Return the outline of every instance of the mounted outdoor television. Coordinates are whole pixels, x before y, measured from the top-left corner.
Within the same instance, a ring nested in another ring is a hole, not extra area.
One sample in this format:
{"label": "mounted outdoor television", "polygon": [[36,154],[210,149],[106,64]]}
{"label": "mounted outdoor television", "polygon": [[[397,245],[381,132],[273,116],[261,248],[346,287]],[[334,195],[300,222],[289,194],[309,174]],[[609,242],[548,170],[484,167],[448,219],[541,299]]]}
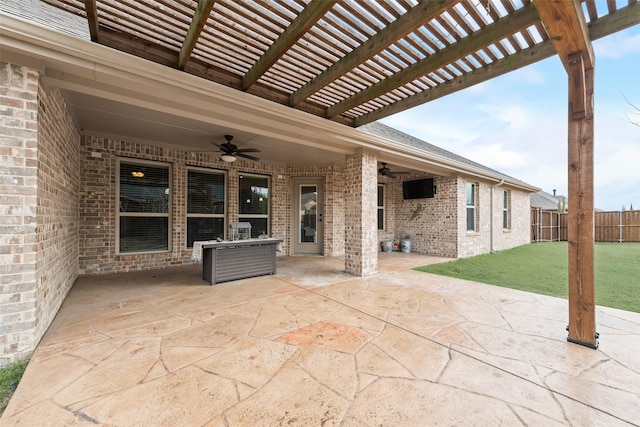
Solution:
{"label": "mounted outdoor television", "polygon": [[425,179],[406,181],[403,182],[403,197],[405,200],[412,199],[429,198],[433,198],[436,191],[433,178],[427,178]]}

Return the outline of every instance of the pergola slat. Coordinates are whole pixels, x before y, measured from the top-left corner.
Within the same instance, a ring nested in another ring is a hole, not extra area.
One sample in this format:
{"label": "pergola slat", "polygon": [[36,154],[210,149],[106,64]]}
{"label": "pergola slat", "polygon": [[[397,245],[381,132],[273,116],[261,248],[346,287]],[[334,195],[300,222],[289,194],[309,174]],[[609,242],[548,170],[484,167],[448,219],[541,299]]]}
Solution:
{"label": "pergola slat", "polygon": [[446,49],[440,51],[431,56],[411,65],[392,76],[377,83],[368,89],[357,94],[348,99],[336,104],[327,110],[327,117],[331,118],[351,109],[357,105],[379,96],[388,91],[415,79],[456,59],[473,52],[483,47],[489,42],[509,35],[535,22],[538,18],[535,8],[529,6],[515,12],[514,14],[486,27],[481,33],[477,32]]}
{"label": "pergola slat", "polygon": [[242,83],[242,89],[245,90],[259,79],[285,52],[289,50],[294,43],[305,33],[334,5],[337,0],[313,0],[302,12],[287,28],[252,67],[243,78]]}
{"label": "pergola slat", "polygon": [[[507,57],[499,59],[484,67],[475,70],[451,81],[444,85],[438,85],[404,100],[359,117],[355,121],[355,125],[359,126],[379,120],[383,118],[467,88],[531,64],[535,63],[553,56],[557,52],[548,37],[545,41],[538,43],[534,46]],[[616,14],[604,16],[589,24],[589,33],[591,40],[596,40],[640,23],[640,2],[625,7],[624,14],[620,8]]]}
{"label": "pergola slat", "polygon": [[301,101],[358,65],[371,56],[381,51],[390,43],[408,34],[418,27],[422,25],[424,21],[440,13],[449,5],[452,1],[423,1],[412,10],[391,23],[384,29],[337,62],[316,78],[291,95],[290,105],[295,106]]}

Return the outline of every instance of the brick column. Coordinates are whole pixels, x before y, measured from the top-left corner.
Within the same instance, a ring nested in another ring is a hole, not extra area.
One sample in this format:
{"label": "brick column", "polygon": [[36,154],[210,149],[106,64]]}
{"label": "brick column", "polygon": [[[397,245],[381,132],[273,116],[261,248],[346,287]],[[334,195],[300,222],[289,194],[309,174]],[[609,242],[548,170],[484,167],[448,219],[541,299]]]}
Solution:
{"label": "brick column", "polygon": [[377,212],[377,157],[373,154],[360,150],[354,156],[347,156],[345,165],[345,269],[347,273],[359,276],[367,276],[377,273],[378,259]]}
{"label": "brick column", "polygon": [[0,176],[0,366],[29,355],[36,343],[35,329],[37,321],[36,303],[37,281],[37,236],[36,232],[37,168],[38,72],[34,70],[2,62],[0,66],[0,168],[2,172]]}

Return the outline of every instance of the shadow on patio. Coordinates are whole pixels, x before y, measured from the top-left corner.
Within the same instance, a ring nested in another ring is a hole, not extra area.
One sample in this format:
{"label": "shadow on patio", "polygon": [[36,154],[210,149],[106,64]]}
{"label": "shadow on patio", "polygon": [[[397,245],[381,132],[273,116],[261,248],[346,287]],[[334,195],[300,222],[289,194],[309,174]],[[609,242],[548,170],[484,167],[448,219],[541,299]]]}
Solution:
{"label": "shadow on patio", "polygon": [[0,424],[49,425],[182,425],[187,426],[338,425],[348,426],[503,425],[637,425],[640,421],[640,314],[604,308],[597,309],[601,347],[597,351],[566,343],[566,300],[412,271],[410,267],[443,260],[414,254],[380,253],[380,273],[367,279],[345,275],[342,259],[287,257],[278,258],[278,274],[211,286],[202,280],[200,265],[140,272],[79,278],[40,344]]}

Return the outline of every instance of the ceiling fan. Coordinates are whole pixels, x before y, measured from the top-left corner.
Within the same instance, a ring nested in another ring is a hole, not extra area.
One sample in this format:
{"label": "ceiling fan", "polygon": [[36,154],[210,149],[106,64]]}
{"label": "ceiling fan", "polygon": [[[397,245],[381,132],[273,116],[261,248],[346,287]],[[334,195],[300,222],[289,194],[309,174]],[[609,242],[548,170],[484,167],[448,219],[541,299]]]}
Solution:
{"label": "ceiling fan", "polygon": [[216,144],[220,149],[222,153],[221,160],[228,162],[236,162],[237,157],[241,157],[249,159],[255,161],[259,161],[260,159],[254,156],[245,153],[253,153],[260,152],[260,150],[256,148],[239,148],[231,142],[234,136],[230,135],[223,135],[227,142],[220,144]]}
{"label": "ceiling fan", "polygon": [[408,172],[393,172],[387,167],[387,163],[383,162],[381,162],[382,166],[378,171],[381,175],[391,178],[396,178],[396,175],[405,175],[410,173]]}

